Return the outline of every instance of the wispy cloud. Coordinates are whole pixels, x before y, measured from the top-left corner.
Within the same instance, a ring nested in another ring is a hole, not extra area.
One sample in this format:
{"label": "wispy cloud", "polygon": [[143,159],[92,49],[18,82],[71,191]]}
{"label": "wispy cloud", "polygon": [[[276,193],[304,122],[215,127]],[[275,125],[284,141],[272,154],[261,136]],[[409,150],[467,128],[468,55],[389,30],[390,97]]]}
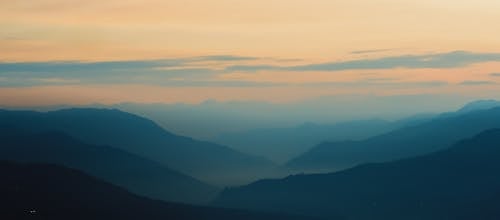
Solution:
{"label": "wispy cloud", "polygon": [[95,62],[68,61],[40,62],[0,62],[0,73],[11,72],[70,72],[87,71],[87,72],[103,70],[110,71],[135,70],[140,69],[152,69],[160,67],[177,67],[192,63],[207,61],[234,61],[255,60],[260,58],[252,57],[224,55],[217,55],[215,56],[206,56],[170,59],[146,60],[115,61]]}
{"label": "wispy cloud", "polygon": [[290,85],[286,83],[264,82],[241,81],[235,81],[213,80],[171,80],[169,81],[165,81],[161,84],[162,86],[183,87],[266,87],[281,86],[285,86]]}
{"label": "wispy cloud", "polygon": [[462,85],[471,85],[469,86],[477,85],[481,85],[496,84],[496,82],[490,81],[476,81],[471,80],[467,81],[464,81],[459,84]]}
{"label": "wispy cloud", "polygon": [[218,70],[207,66],[194,64],[206,62],[230,63],[234,64],[240,61],[246,61],[257,60],[260,58],[254,57],[250,57],[226,55],[215,55],[213,56],[205,56],[169,59],[147,60],[111,61],[101,62],[66,61],[42,62],[0,62],[0,77],[3,79],[0,86],[25,86],[42,85],[67,84],[81,84],[90,83],[94,84],[123,83],[167,84],[174,80],[167,79],[176,77],[191,78],[195,81],[201,81],[206,80],[215,75]]}
{"label": "wispy cloud", "polygon": [[488,75],[495,77],[500,77],[500,73],[491,73]]}
{"label": "wispy cloud", "polygon": [[[203,79],[208,78],[216,74],[215,70],[207,68],[186,67],[195,59],[187,58],[185,59],[156,60],[122,61],[100,62],[79,62],[75,61],[55,62],[44,62],[0,63],[0,77],[6,79],[1,82],[0,86],[23,86],[46,85],[75,84],[96,83],[101,84],[118,83],[131,83],[160,84],[168,80],[168,78],[179,77]],[[202,60],[219,60],[222,58],[216,57],[207,57]],[[201,61],[201,58],[196,59]]]}
{"label": "wispy cloud", "polygon": [[40,73],[47,72],[55,73],[64,72],[68,73],[86,71],[84,72],[103,71],[115,71],[145,69],[162,66],[168,66],[179,65],[183,62],[180,60],[146,60],[144,61],[141,60],[137,61],[120,61],[98,62],[85,62],[73,61],[51,62],[30,62],[8,63],[4,62],[0,63],[0,73],[18,73],[29,72],[31,73],[36,72]]}
{"label": "wispy cloud", "polygon": [[[397,85],[434,86],[440,86],[447,83],[433,80],[422,82],[404,82],[392,76],[382,76],[375,74],[366,79],[358,80],[351,78],[353,82],[327,82],[321,78],[301,83],[283,80],[275,80],[271,77],[267,79],[244,79],[218,80],[217,75],[228,73],[244,72],[249,73],[261,70],[280,72],[284,74],[293,73],[318,71],[322,72],[352,70],[369,70],[403,68],[417,69],[422,68],[454,68],[482,62],[500,61],[500,53],[476,53],[461,51],[447,53],[420,55],[410,55],[348,61],[300,65],[290,65],[290,62],[278,62],[270,58],[266,58],[226,55],[204,56],[166,59],[95,62],[72,61],[54,62],[0,62],[0,86],[6,87],[46,85],[83,84],[145,84],[171,86],[202,86],[225,87],[257,87],[298,85],[302,86],[341,85],[362,85],[393,86]],[[463,81],[461,85],[471,85],[492,84],[488,81]],[[242,65],[242,63],[258,63],[255,65]],[[492,73],[491,76],[500,76],[500,73]],[[339,81],[349,80],[347,78]]]}
{"label": "wispy cloud", "polygon": [[4,77],[0,77],[0,87],[25,87],[43,85],[71,85],[80,84],[81,82],[80,80],[76,79],[54,78],[33,78],[11,77],[10,78]]}
{"label": "wispy cloud", "polygon": [[271,65],[235,65],[233,66],[229,66],[225,68],[225,71],[228,72],[233,72],[237,71],[246,72],[252,72],[264,70],[282,70],[286,68],[287,67],[283,67]]}
{"label": "wispy cloud", "polygon": [[356,81],[344,82],[323,82],[305,83],[301,85],[308,86],[336,86],[351,87],[349,88],[358,87],[368,87],[372,86],[383,87],[401,87],[405,88],[410,87],[436,87],[448,85],[448,83],[444,81],[417,81],[413,82],[405,81],[375,81],[361,80]]}
{"label": "wispy cloud", "polygon": [[214,55],[212,56],[202,56],[194,58],[197,59],[204,61],[236,61],[253,60],[257,60],[262,58],[245,56],[226,55]]}
{"label": "wispy cloud", "polygon": [[384,52],[391,51],[394,49],[375,49],[371,50],[359,50],[349,52],[352,54],[362,54],[375,53]]}
{"label": "wispy cloud", "polygon": [[437,54],[419,55],[407,55],[403,56],[387,57],[376,59],[358,60],[342,62],[336,62],[306,65],[290,67],[288,69],[296,71],[334,71],[358,69],[381,69],[404,68],[449,68],[460,67],[475,63],[494,61],[500,61],[500,53],[474,53],[463,51],[456,51],[454,52]]}
{"label": "wispy cloud", "polygon": [[476,53],[464,51],[453,51],[455,52],[433,54],[393,56],[374,59],[364,59],[339,62],[332,62],[292,66],[253,65],[245,65],[231,66],[226,69],[228,71],[246,71],[251,72],[267,70],[307,71],[335,71],[352,70],[375,69],[383,69],[406,68],[414,69],[423,68],[453,68],[466,66],[471,64],[494,61],[500,61],[500,53]]}

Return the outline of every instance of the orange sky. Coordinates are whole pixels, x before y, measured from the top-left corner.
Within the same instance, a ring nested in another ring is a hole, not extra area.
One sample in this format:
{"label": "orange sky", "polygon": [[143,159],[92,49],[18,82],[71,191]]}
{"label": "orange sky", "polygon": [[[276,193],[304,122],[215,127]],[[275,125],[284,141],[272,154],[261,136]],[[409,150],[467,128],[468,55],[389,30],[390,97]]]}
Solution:
{"label": "orange sky", "polygon": [[[36,102],[40,104],[98,102],[111,103],[127,101],[154,102],[200,102],[206,99],[229,100],[262,100],[275,102],[290,101],[328,95],[362,93],[360,94],[444,93],[495,94],[500,80],[496,73],[500,72],[500,59],[483,59],[482,54],[500,54],[500,28],[496,28],[500,19],[500,0],[457,1],[445,0],[303,0],[248,1],[244,0],[145,0],[112,0],[108,1],[86,0],[18,0],[14,1],[0,0],[0,62],[5,63],[49,62],[60,61],[95,62],[164,59],[183,59],[205,56],[220,55],[253,57],[257,59],[227,60],[219,59],[190,62],[182,65],[156,68],[184,69],[197,68],[210,69],[210,74],[179,74],[156,78],[154,83],[137,80],[140,76],[128,79],[103,78],[95,71],[95,80],[73,78],[71,71],[57,75],[38,72],[21,74],[15,69],[0,66],[0,103],[21,105]],[[392,66],[384,68],[351,68],[333,71],[323,70],[293,71],[289,68],[265,68],[254,71],[227,71],[226,67],[237,65],[299,66],[304,65],[381,59],[389,57],[420,56],[452,53],[455,50],[479,55],[463,58],[468,60],[445,67]],[[226,86],[224,82],[268,83],[268,86]],[[122,92],[124,88],[138,88],[142,91],[132,96]],[[442,82],[441,86],[428,87],[428,82]],[[203,87],[188,83],[204,80]],[[177,98],[156,98],[159,94]],[[188,86],[178,86],[179,81],[187,82]],[[165,84],[157,85],[158,80],[166,80]]]}

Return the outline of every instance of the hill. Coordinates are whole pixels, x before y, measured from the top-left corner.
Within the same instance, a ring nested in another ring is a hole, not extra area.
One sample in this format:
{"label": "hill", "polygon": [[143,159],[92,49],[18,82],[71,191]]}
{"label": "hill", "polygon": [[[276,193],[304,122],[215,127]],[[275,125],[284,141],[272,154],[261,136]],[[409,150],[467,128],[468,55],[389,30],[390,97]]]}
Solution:
{"label": "hill", "polygon": [[125,188],[135,193],[158,199],[188,203],[206,203],[216,195],[218,189],[186,175],[180,173],[158,163],[113,147],[89,145],[60,132],[49,132],[33,134],[20,132],[13,129],[0,129],[1,133],[0,159],[24,162],[41,162],[58,164],[84,171],[94,176]]}
{"label": "hill", "polygon": [[298,171],[313,172],[330,172],[352,167],[358,164],[373,162],[383,162],[420,155],[440,150],[464,138],[471,137],[487,129],[500,128],[500,107],[490,109],[473,111],[452,116],[448,115],[436,118],[432,120],[411,126],[407,126],[384,134],[358,141],[325,142],[314,147],[307,152],[289,161],[286,166]]}
{"label": "hill", "polygon": [[112,185],[90,176],[80,171],[55,165],[41,164],[22,164],[0,161],[0,195],[0,219],[33,220],[52,219],[50,220],[82,219],[107,220],[111,219],[134,220],[140,219],[157,220],[173,219],[178,220],[270,220],[280,219],[285,220],[306,220],[311,218],[296,216],[254,212],[226,209],[222,209],[163,202],[134,195],[119,187]]}
{"label": "hill", "polygon": [[362,120],[358,121],[352,121],[334,124],[325,124],[305,123],[297,127],[279,128],[269,128],[255,129],[247,131],[237,132],[223,134],[211,139],[212,141],[228,145],[243,152],[247,152],[256,155],[260,155],[279,163],[283,163],[303,153],[313,146],[324,141],[349,140],[354,140],[363,139],[388,132],[396,128],[401,127],[397,124],[382,120]]}
{"label": "hill", "polygon": [[30,111],[0,111],[0,124],[32,132],[57,131],[66,133],[89,144],[114,146],[124,150],[158,162],[173,169],[213,184],[224,185],[232,185],[245,183],[262,177],[273,176],[279,171],[278,166],[265,159],[245,154],[224,146],[208,142],[195,140],[191,138],[176,135],[164,130],[152,121],[135,115],[117,110],[99,109],[64,109],[66,110],[51,111],[46,113]]}
{"label": "hill", "polygon": [[[470,211],[465,207],[471,207],[471,210],[481,210],[480,207],[490,208],[489,219],[500,217],[493,207],[496,203],[490,203],[488,199],[500,191],[500,176],[497,172],[500,168],[500,128],[483,132],[473,138],[458,142],[450,148],[423,156],[391,162],[361,165],[350,169],[334,173],[324,174],[296,175],[282,179],[270,180],[261,180],[246,186],[227,189],[213,203],[225,207],[243,207],[258,210],[278,211],[292,213],[327,217],[340,214],[351,219],[359,220],[370,219],[374,220],[425,219],[429,220],[456,219],[469,213],[476,213],[479,217],[481,212]],[[493,204],[488,206],[484,204]]]}

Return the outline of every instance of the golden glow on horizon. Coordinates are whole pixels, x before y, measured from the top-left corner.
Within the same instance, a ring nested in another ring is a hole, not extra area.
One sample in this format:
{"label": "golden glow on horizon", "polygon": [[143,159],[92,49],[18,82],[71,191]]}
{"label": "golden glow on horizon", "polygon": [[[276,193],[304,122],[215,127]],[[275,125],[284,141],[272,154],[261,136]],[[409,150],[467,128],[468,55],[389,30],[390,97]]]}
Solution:
{"label": "golden glow on horizon", "polygon": [[238,100],[253,101],[265,101],[273,103],[287,103],[327,96],[382,96],[405,95],[433,94],[452,95],[475,98],[486,98],[500,95],[500,88],[496,85],[485,85],[483,90],[479,92],[472,86],[464,86],[456,87],[452,86],[436,87],[431,87],[422,91],[421,88],[410,86],[397,88],[390,90],[381,90],[375,86],[347,88],[343,90],[333,87],[314,87],[305,90],[301,87],[266,87],[257,89],[244,87],[227,87],[223,88],[205,87],[188,87],[172,88],[156,86],[134,85],[96,85],[92,86],[43,86],[20,88],[0,88],[0,106],[27,107],[37,106],[64,105],[114,104],[129,102],[140,103],[183,103],[196,104],[211,99],[223,102]]}

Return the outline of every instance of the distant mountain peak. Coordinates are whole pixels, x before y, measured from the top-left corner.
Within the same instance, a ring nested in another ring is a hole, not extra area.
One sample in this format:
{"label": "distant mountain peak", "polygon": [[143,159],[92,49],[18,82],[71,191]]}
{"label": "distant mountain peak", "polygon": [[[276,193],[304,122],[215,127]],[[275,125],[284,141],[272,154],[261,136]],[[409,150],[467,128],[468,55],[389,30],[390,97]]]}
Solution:
{"label": "distant mountain peak", "polygon": [[486,100],[481,100],[473,101],[468,103],[458,110],[458,112],[463,113],[479,110],[483,110],[492,108],[500,106],[500,101],[492,99],[488,99]]}

